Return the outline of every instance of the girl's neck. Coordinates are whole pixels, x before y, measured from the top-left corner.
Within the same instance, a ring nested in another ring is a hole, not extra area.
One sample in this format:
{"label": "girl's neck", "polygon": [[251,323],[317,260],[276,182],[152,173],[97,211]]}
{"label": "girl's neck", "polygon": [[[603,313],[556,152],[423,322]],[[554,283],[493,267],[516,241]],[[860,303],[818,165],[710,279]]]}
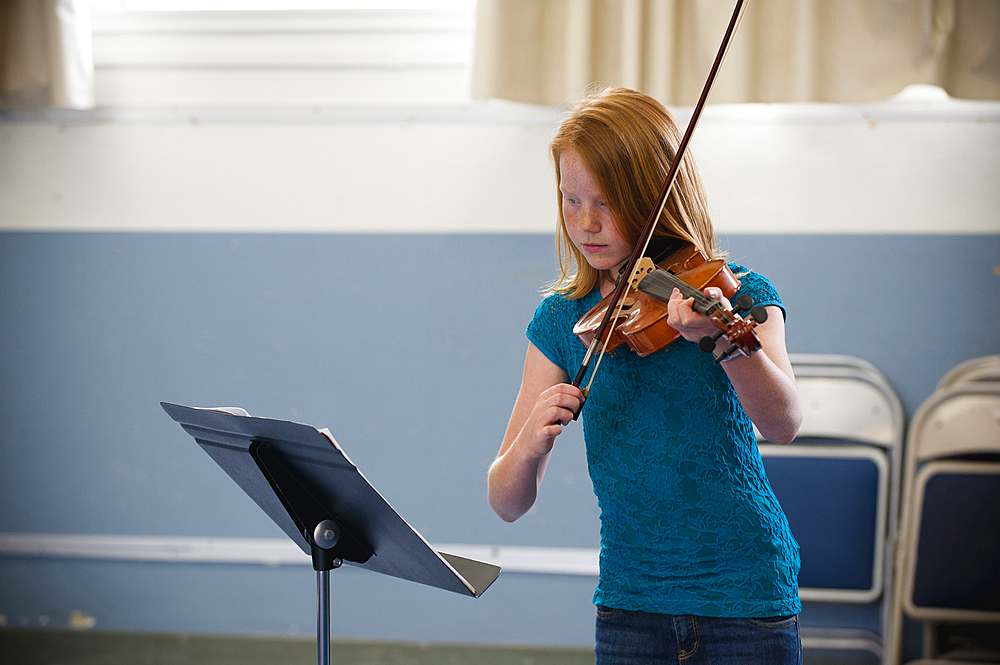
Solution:
{"label": "girl's neck", "polygon": [[614,290],[616,285],[615,278],[617,271],[602,271],[599,281],[600,296],[603,298],[611,294]]}

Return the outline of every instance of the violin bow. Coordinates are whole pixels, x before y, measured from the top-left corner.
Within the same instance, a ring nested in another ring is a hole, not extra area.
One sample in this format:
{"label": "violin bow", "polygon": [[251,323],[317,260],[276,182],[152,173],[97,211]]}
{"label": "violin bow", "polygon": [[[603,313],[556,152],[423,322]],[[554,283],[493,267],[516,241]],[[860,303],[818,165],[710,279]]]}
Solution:
{"label": "violin bow", "polygon": [[[671,190],[684,155],[730,45],[743,13],[745,0],[737,0],[734,11],[712,67],[669,169],[662,189],[613,293],[611,301],[572,383],[573,387],[579,387],[586,375],[595,352],[600,346],[600,353],[589,382],[583,390],[585,400],[589,395],[590,389],[613,330],[610,322],[619,316],[624,303],[624,296],[635,274],[639,260],[645,253]],[[573,420],[580,415],[578,410]]]}

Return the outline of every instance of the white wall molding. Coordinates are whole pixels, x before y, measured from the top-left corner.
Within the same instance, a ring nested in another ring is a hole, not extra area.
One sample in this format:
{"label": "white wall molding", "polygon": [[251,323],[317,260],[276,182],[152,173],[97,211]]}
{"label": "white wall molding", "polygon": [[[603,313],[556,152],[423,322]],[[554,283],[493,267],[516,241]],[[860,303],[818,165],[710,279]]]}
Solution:
{"label": "white wall molding", "polygon": [[227,123],[232,124],[255,123],[290,125],[307,124],[370,124],[393,123],[420,124],[511,124],[541,127],[547,131],[554,128],[563,112],[558,109],[498,101],[453,104],[298,107],[103,107],[87,110],[61,109],[0,109],[0,123],[47,123],[63,125],[90,124],[162,124]]}
{"label": "white wall molding", "polygon": [[[0,533],[0,555],[20,557],[44,557],[173,563],[253,564],[262,565],[311,565],[311,559],[289,539],[144,536],[68,534]],[[443,544],[431,546],[437,550],[498,565],[508,572],[565,575],[598,576],[598,550],[585,548],[558,548],[486,545]]]}
{"label": "white wall molding", "polygon": [[[465,102],[429,104],[298,106],[104,106],[87,110],[61,109],[0,109],[0,123],[40,122],[61,124],[120,123],[235,123],[312,124],[404,122],[409,123],[470,123],[531,125],[553,130],[563,113],[563,109],[496,100],[485,102]],[[1000,125],[1000,103],[959,100],[949,100],[940,102],[874,102],[870,104],[840,105],[777,104],[769,105],[715,105],[706,108],[699,126],[754,125],[829,125],[879,123],[967,123]],[[675,107],[672,111],[681,127],[686,125],[691,109]]]}

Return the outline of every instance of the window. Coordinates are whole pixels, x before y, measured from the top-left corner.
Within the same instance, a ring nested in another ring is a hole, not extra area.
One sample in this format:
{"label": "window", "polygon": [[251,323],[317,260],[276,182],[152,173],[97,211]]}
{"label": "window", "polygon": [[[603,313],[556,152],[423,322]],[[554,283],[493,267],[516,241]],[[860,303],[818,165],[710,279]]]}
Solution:
{"label": "window", "polygon": [[475,4],[472,0],[95,0],[94,25],[95,83],[99,107],[252,107],[435,106],[461,104],[468,102]]}

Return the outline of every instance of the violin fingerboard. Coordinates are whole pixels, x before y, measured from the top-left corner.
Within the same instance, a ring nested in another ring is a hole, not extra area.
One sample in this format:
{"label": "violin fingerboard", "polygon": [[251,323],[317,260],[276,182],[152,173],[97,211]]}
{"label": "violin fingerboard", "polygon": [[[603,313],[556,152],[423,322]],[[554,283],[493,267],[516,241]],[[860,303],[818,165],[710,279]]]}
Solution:
{"label": "violin fingerboard", "polygon": [[701,292],[676,276],[662,269],[657,269],[646,275],[636,288],[642,292],[664,301],[668,301],[675,287],[686,297],[694,298],[695,308],[703,314],[707,314],[712,307],[719,303],[707,297]]}

